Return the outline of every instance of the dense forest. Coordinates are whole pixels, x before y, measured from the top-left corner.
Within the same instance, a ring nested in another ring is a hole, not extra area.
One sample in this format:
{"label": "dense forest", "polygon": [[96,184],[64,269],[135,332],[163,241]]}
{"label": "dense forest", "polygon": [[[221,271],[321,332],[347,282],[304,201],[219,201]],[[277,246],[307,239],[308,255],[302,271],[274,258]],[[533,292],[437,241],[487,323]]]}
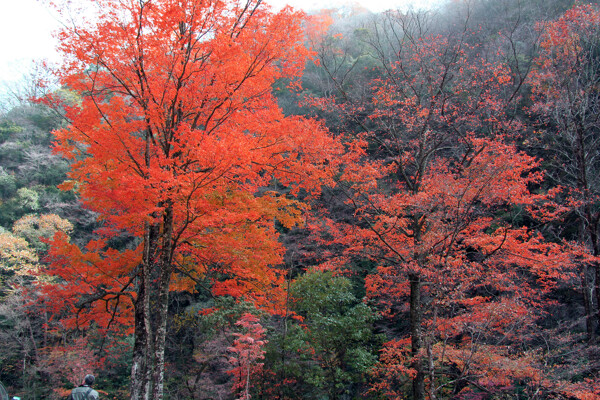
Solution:
{"label": "dense forest", "polygon": [[91,372],[101,399],[462,399],[600,399],[600,5],[566,0],[454,0],[430,11],[400,10],[374,14],[356,5],[305,14],[287,7],[276,13],[260,0],[94,0],[84,16],[60,0],[57,10],[67,22],[58,35],[63,64],[31,77],[0,112],[0,378],[10,394],[26,399],[62,399]]}

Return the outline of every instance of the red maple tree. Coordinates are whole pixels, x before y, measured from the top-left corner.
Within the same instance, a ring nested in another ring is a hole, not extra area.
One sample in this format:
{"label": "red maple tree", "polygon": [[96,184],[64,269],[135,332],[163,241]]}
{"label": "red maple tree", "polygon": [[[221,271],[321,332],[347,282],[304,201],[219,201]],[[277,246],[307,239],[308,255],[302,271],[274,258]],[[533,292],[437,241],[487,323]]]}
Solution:
{"label": "red maple tree", "polygon": [[[360,132],[350,132],[342,182],[347,200],[357,218],[356,223],[317,222],[328,243],[346,247],[346,259],[357,256],[376,264],[376,272],[367,278],[367,296],[379,301],[387,315],[398,320],[397,337],[384,348],[374,388],[392,398],[405,398],[405,388],[398,383],[410,383],[413,399],[468,396],[470,391],[497,393],[509,390],[513,382],[528,382],[534,392],[540,383],[533,356],[524,350],[523,335],[540,314],[544,295],[561,277],[562,268],[570,261],[557,245],[549,243],[521,223],[524,208],[536,199],[529,189],[541,182],[537,160],[517,150],[511,141],[522,126],[507,114],[508,106],[500,94],[513,92],[508,68],[468,42],[469,29],[444,35],[422,36],[428,29],[418,15],[388,13],[382,17],[383,28],[376,25],[367,41],[380,65],[371,84],[371,103],[353,103],[348,83],[336,79],[344,73],[334,73],[335,60],[320,60],[339,92],[334,98],[314,99],[311,104],[345,114],[349,128]],[[384,28],[397,34],[383,35]]]}
{"label": "red maple tree", "polygon": [[245,313],[236,324],[246,331],[242,333],[234,333],[235,339],[233,345],[227,349],[233,354],[228,358],[233,368],[227,372],[234,377],[233,391],[239,394],[238,400],[250,400],[251,377],[255,376],[262,370],[263,364],[257,361],[264,359],[264,352],[263,347],[268,342],[263,339],[266,330],[260,325],[259,318],[249,313]]}
{"label": "red maple tree", "polygon": [[[75,101],[61,106],[70,125],[55,132],[55,151],[72,161],[69,179],[61,188],[76,190],[84,204],[98,214],[103,227],[97,231],[99,237],[82,248],[69,242],[65,235],[57,235],[51,243],[49,271],[60,279],[44,287],[56,309],[67,307],[66,325],[84,327],[93,322],[105,330],[112,324],[130,326],[133,314],[135,339],[131,385],[131,399],[162,399],[168,295],[171,290],[189,290],[210,271],[219,270],[220,279],[214,282],[214,294],[249,295],[265,307],[275,309],[280,278],[275,267],[282,262],[283,247],[277,240],[274,221],[288,227],[297,223],[305,206],[293,197],[301,190],[317,193],[321,184],[331,181],[328,163],[341,148],[317,121],[283,115],[272,95],[272,85],[279,80],[294,80],[302,70],[308,51],[303,47],[302,15],[286,7],[276,15],[260,0],[234,1],[196,0],[94,0],[86,11],[89,22],[63,28],[58,35],[65,63],[56,73],[64,87],[76,94]],[[275,180],[289,189],[287,195],[262,190]],[[124,248],[113,248],[111,238],[128,238],[130,244]],[[51,97],[46,100],[51,103],[59,100]]]}
{"label": "red maple tree", "polygon": [[549,174],[552,181],[563,189],[555,198],[560,213],[555,213],[554,217],[560,217],[562,225],[572,227],[578,233],[564,236],[576,243],[580,250],[579,262],[582,293],[586,312],[586,324],[588,339],[594,339],[600,326],[600,224],[600,212],[598,208],[600,201],[600,163],[597,156],[600,149],[598,138],[600,127],[600,98],[598,90],[600,60],[598,53],[600,26],[600,12],[596,6],[582,4],[573,7],[558,19],[540,27],[542,35],[539,55],[536,59],[531,81],[533,103],[530,114],[539,122],[537,133],[530,141],[545,151]]}

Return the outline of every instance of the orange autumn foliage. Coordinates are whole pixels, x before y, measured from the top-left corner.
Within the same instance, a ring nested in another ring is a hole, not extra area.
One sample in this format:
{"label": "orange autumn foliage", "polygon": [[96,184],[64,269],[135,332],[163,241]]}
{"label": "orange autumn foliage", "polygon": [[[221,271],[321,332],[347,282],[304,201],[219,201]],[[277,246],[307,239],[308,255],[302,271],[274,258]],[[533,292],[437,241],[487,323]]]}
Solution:
{"label": "orange autumn foliage", "polygon": [[[276,313],[281,299],[279,266],[282,262],[283,248],[276,238],[275,222],[287,228],[299,223],[306,206],[294,196],[318,193],[322,184],[332,183],[331,163],[341,148],[317,120],[283,115],[272,93],[272,86],[281,80],[296,81],[310,52],[303,46],[302,14],[287,7],[275,14],[262,1],[178,0],[94,0],[88,5],[96,14],[72,28],[67,24],[58,34],[65,63],[55,72],[62,85],[77,95],[69,105],[52,96],[44,100],[62,110],[70,125],[56,131],[55,151],[71,161],[69,180],[61,188],[75,190],[87,208],[97,212],[102,226],[97,232],[100,238],[81,249],[59,234],[50,243],[49,270],[61,279],[43,288],[51,304],[60,308],[64,299],[70,316],[64,319],[68,327],[84,327],[93,321],[105,329],[112,323],[131,326],[134,313],[136,338],[131,396],[161,398],[168,291],[194,290],[200,279],[213,278],[213,294],[252,298],[261,306]],[[127,249],[110,247],[112,237],[127,238]],[[274,181],[287,188],[285,194],[265,190]],[[144,383],[152,375],[152,385]],[[138,367],[152,369],[149,374]]]}
{"label": "orange autumn foliage", "polygon": [[[278,281],[274,272],[265,267],[280,264],[282,251],[273,228],[273,219],[287,227],[297,224],[305,206],[292,199],[273,192],[255,194],[274,179],[290,187],[292,195],[301,189],[314,192],[331,177],[326,165],[339,149],[319,123],[299,117],[284,117],[271,94],[271,86],[277,79],[298,77],[308,53],[302,44],[301,15],[287,8],[275,15],[263,4],[250,14],[241,13],[242,3],[214,1],[166,1],[154,2],[97,1],[99,24],[60,32],[61,47],[66,63],[57,73],[63,85],[80,95],[80,102],[62,105],[71,125],[56,132],[55,151],[73,161],[69,179],[62,188],[76,190],[87,207],[99,213],[105,227],[99,232],[106,237],[124,234],[142,238],[146,223],[157,223],[168,204],[173,210],[173,261],[183,274],[176,277],[176,289],[186,290],[215,263],[225,264],[233,280],[218,285],[218,292],[240,295]],[[103,240],[93,242],[82,252],[59,235],[52,243],[52,269],[66,281],[99,286],[131,296],[131,273],[141,261],[141,248],[116,252]],[[65,290],[85,292],[84,285]]]}

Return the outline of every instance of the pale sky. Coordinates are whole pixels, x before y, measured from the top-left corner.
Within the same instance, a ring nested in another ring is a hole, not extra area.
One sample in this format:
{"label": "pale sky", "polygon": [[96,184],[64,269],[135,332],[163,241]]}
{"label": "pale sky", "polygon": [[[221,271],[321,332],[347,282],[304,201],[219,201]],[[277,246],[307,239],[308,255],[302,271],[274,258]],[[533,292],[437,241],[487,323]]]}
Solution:
{"label": "pale sky", "polygon": [[[0,83],[18,81],[34,60],[57,58],[54,51],[55,43],[50,33],[59,25],[49,10],[41,0],[0,0]],[[417,8],[427,8],[439,2],[439,0],[349,0],[358,3],[374,12],[380,12],[387,9],[412,7]],[[334,7],[349,2],[348,0],[266,0],[271,4],[279,8],[287,2],[294,7],[310,10]]]}

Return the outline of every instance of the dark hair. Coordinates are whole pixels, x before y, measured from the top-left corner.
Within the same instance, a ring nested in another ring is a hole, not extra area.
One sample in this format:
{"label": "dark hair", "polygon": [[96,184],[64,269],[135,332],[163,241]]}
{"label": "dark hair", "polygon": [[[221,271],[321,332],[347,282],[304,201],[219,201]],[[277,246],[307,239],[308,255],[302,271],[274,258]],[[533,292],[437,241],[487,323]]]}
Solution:
{"label": "dark hair", "polygon": [[91,386],[94,382],[95,381],[95,377],[93,375],[89,374],[87,375],[86,375],[84,379],[84,383],[89,386]]}

